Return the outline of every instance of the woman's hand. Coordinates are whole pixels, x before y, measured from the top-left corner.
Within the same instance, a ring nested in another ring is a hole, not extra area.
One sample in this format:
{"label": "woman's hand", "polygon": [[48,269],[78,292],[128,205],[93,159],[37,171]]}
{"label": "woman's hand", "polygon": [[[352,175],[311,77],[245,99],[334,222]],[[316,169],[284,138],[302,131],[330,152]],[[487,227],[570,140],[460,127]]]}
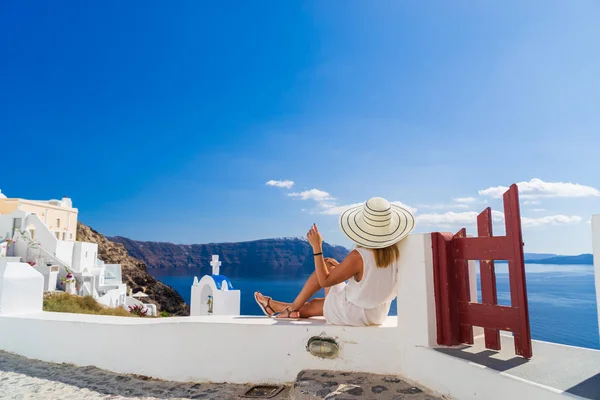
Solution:
{"label": "woman's hand", "polygon": [[307,239],[309,243],[312,247],[314,253],[322,252],[322,237],[315,223],[313,225],[307,234]]}
{"label": "woman's hand", "polygon": [[328,258],[324,258],[325,263],[329,265],[336,266],[340,264],[337,260],[333,258],[327,257]]}

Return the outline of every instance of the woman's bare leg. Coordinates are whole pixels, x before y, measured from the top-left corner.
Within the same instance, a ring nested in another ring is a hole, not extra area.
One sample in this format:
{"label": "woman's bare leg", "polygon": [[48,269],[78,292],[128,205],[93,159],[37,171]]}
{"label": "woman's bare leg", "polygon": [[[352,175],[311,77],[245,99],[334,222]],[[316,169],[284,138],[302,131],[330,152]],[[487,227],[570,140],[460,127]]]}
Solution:
{"label": "woman's bare leg", "polygon": [[316,272],[313,272],[309,277],[298,295],[295,300],[291,303],[290,308],[293,311],[299,310],[308,300],[322,288],[319,284]]}
{"label": "woman's bare leg", "polygon": [[[308,318],[318,316],[323,316],[323,309],[325,298],[316,298],[304,304],[299,310],[299,314],[301,318]],[[294,316],[294,313],[291,315]]]}
{"label": "woman's bare leg", "polygon": [[[322,288],[319,284],[315,271],[309,277],[300,292],[292,303],[281,302],[271,299],[268,303],[277,314],[288,307],[293,311],[292,316],[296,316],[298,311],[303,318],[307,318],[311,316],[322,316],[324,299],[315,299],[312,301],[307,303],[308,299],[318,292]],[[261,304],[266,305],[267,303],[265,296],[257,292],[257,298]],[[329,293],[329,288],[325,288],[325,293]],[[328,268],[335,268],[335,266],[329,265]]]}

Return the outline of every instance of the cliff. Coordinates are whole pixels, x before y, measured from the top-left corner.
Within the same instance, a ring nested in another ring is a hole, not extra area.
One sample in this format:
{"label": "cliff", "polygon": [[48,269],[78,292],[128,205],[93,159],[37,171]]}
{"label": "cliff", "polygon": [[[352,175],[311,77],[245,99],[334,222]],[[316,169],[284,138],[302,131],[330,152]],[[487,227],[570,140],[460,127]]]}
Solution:
{"label": "cliff", "polygon": [[[283,239],[267,239],[236,243],[218,243],[186,245],[163,242],[147,242],[137,241],[122,237],[113,237],[109,240],[122,244],[129,254],[144,261],[148,266],[149,272],[156,276],[167,275],[202,275],[211,273],[210,261],[213,254],[219,255],[222,262],[221,273],[231,278],[240,277],[269,277],[282,279],[305,276],[311,273],[314,269],[312,250],[307,241],[299,238]],[[340,261],[348,254],[348,250],[341,246],[334,246],[324,243],[323,248],[325,257],[333,257]]]}
{"label": "cliff", "polygon": [[123,282],[127,284],[134,292],[142,291],[148,295],[149,302],[156,304],[159,311],[165,311],[173,315],[189,315],[189,310],[183,299],[175,290],[152,277],[146,270],[146,264],[142,261],[129,255],[127,251],[122,244],[113,242],[100,233],[83,224],[78,221],[77,230],[77,240],[94,243],[98,243],[98,257],[108,264],[121,264],[122,268]]}

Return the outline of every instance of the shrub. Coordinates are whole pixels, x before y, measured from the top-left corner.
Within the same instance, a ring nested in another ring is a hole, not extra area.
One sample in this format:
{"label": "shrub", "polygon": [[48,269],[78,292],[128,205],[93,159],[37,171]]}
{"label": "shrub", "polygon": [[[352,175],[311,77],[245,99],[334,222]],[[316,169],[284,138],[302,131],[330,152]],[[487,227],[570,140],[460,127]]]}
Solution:
{"label": "shrub", "polygon": [[99,303],[91,296],[77,296],[62,292],[55,292],[46,294],[43,301],[43,310],[50,312],[57,312],[85,314],[124,316],[132,317],[137,315],[133,315],[122,308],[109,308],[104,306]]}
{"label": "shrub", "polygon": [[164,310],[163,309],[160,313],[160,317],[168,317],[170,316],[169,313]]}
{"label": "shrub", "polygon": [[141,317],[145,317],[147,314],[147,309],[139,305],[132,306],[134,307],[129,306],[129,311],[130,313]]}

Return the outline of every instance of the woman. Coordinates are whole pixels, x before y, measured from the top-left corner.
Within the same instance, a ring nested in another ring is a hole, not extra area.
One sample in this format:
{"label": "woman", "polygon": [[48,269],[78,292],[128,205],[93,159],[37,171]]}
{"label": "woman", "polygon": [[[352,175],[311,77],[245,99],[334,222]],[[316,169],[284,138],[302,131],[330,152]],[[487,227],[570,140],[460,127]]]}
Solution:
{"label": "woman", "polygon": [[[265,314],[271,317],[294,320],[316,316],[324,316],[327,322],[334,325],[366,326],[382,324],[388,314],[391,303],[397,294],[397,283],[398,263],[400,255],[397,245],[403,239],[415,228],[415,217],[406,209],[379,197],[373,197],[362,205],[347,209],[340,217],[340,225],[343,232],[356,246],[341,263],[331,258],[324,258],[322,250],[322,237],[316,225],[312,226],[306,236],[313,250],[315,269],[293,303],[278,302],[258,292],[255,293],[255,299]],[[307,300],[321,289],[325,288],[326,297]]]}

